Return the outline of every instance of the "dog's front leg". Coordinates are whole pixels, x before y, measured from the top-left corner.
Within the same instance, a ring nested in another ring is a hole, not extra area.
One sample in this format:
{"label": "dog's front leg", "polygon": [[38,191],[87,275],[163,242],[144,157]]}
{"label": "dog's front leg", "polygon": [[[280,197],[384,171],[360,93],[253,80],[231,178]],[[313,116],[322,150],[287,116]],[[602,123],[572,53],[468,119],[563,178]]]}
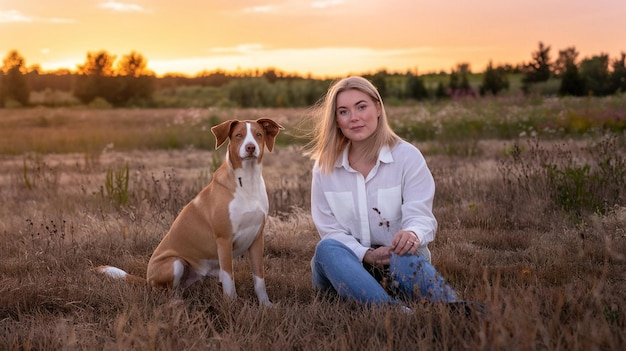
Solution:
{"label": "dog's front leg", "polygon": [[258,298],[260,304],[270,307],[273,306],[267,294],[264,276],[263,257],[264,245],[263,235],[261,231],[249,249],[248,252],[251,268],[253,275],[255,292]]}
{"label": "dog's front leg", "polygon": [[217,245],[219,265],[220,266],[219,279],[222,285],[224,295],[233,300],[237,298],[235,283],[233,275],[233,266],[232,241],[228,238],[218,238],[216,241]]}

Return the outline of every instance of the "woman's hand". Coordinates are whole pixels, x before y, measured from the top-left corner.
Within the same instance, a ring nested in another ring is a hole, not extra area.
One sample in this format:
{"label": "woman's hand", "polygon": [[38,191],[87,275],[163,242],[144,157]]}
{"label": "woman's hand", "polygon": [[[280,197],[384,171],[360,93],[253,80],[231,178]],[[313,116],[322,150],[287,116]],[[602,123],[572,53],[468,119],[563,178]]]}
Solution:
{"label": "woman's hand", "polygon": [[400,256],[407,254],[416,254],[417,250],[420,245],[420,240],[414,232],[401,230],[397,232],[394,236],[392,240],[391,247],[392,252]]}
{"label": "woman's hand", "polygon": [[416,254],[417,250],[420,245],[420,241],[415,233],[411,231],[398,231],[394,236],[390,247],[384,246],[373,249],[369,249],[363,257],[363,261],[372,265],[388,265],[390,262],[391,254],[394,253],[400,256],[407,254]]}
{"label": "woman's hand", "polygon": [[363,258],[363,261],[372,265],[387,265],[390,263],[391,253],[391,248],[389,247],[382,246],[375,249],[372,248],[367,251]]}

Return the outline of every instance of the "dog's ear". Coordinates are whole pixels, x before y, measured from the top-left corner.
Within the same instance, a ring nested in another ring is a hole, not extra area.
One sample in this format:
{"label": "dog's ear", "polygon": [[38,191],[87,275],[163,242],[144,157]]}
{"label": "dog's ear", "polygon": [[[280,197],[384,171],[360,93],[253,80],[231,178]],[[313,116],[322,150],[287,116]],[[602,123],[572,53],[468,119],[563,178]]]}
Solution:
{"label": "dog's ear", "polygon": [[255,121],[260,124],[264,129],[266,133],[265,134],[265,143],[270,153],[273,149],[274,145],[276,136],[278,135],[279,131],[284,129],[283,127],[274,121],[268,118],[260,118]]}
{"label": "dog's ear", "polygon": [[212,127],[211,130],[214,135],[216,139],[216,144],[215,148],[218,149],[230,136],[232,129],[239,121],[237,120],[229,120]]}

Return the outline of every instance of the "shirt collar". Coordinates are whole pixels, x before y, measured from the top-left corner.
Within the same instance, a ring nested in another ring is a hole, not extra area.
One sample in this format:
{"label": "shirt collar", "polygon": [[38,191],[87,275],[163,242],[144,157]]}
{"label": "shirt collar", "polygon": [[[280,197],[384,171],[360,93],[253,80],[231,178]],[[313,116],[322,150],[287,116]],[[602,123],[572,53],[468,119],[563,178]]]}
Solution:
{"label": "shirt collar", "polygon": [[380,162],[387,163],[391,163],[394,161],[390,146],[384,145],[381,149],[379,153],[378,159]]}
{"label": "shirt collar", "polygon": [[[391,163],[394,161],[393,156],[391,150],[388,145],[383,145],[379,153],[377,163]],[[338,168],[342,167],[346,169],[352,169],[349,165],[348,157],[348,153],[349,145],[347,145],[343,150],[341,155],[335,163],[334,168]]]}

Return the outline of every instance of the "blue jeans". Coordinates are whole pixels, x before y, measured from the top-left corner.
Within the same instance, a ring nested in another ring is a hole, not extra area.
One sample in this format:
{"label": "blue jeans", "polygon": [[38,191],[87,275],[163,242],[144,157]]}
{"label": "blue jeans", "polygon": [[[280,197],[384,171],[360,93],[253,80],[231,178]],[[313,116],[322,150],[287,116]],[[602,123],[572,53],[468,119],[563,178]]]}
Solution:
{"label": "blue jeans", "polygon": [[[320,290],[334,289],[342,297],[369,304],[399,303],[394,297],[390,296],[377,280],[365,269],[357,256],[346,246],[334,239],[326,239],[320,241],[317,245],[315,254],[311,262],[313,287]],[[400,295],[405,297],[409,300],[424,298],[434,302],[457,302],[456,294],[432,265],[421,256],[411,255],[400,256],[392,254],[389,268],[392,280],[391,284]]]}

